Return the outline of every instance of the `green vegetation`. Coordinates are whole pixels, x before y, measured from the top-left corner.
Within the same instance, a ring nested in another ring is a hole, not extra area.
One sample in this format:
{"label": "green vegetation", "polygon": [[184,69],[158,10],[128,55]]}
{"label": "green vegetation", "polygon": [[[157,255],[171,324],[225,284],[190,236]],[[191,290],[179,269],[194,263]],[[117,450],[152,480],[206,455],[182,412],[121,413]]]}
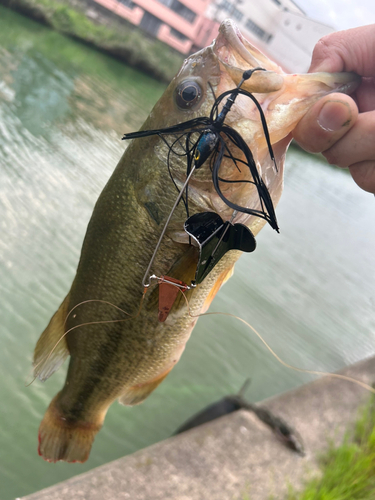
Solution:
{"label": "green vegetation", "polygon": [[[6,6],[25,14],[50,26],[60,33],[76,38],[107,52],[133,66],[143,70],[150,75],[163,81],[169,82],[181,65],[183,57],[168,46],[158,40],[150,39],[141,31],[125,21],[112,19],[110,23],[102,24],[95,22],[88,18],[84,12],[70,5],[68,1],[48,0],[0,0]],[[83,2],[82,9],[86,8]]]}
{"label": "green vegetation", "polygon": [[373,500],[375,496],[375,400],[373,396],[356,423],[354,434],[347,435],[342,445],[337,448],[331,447],[321,460],[322,466],[322,476],[318,479],[311,480],[306,486],[304,491],[299,493],[290,490],[287,500]]}
{"label": "green vegetation", "polygon": [[[375,500],[375,399],[373,395],[366,406],[360,410],[360,414],[353,431],[347,433],[341,446],[336,447],[332,444],[320,459],[321,469],[320,476],[308,481],[303,491],[295,491],[291,485],[285,500]],[[251,500],[251,487],[249,492],[243,492],[238,499],[243,500]],[[272,494],[267,500],[274,500],[275,498]]]}

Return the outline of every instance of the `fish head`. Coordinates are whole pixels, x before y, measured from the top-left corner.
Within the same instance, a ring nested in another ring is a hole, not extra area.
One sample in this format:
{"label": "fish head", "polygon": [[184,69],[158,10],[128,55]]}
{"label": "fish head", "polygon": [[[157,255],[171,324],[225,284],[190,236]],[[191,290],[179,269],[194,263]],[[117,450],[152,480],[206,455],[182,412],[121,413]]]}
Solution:
{"label": "fish head", "polygon": [[[243,72],[259,68],[240,87],[253,95],[264,113],[277,166],[271,158],[259,110],[255,102],[247,95],[238,95],[225,120],[225,124],[235,129],[243,138],[251,151],[259,173],[267,187],[275,207],[281,195],[283,184],[283,169],[286,151],[291,140],[291,133],[301,118],[318,99],[331,92],[342,92],[349,93],[355,90],[359,82],[359,77],[351,73],[339,73],[287,74],[275,63],[248,41],[230,19],[221,23],[218,36],[211,45],[188,57],[160,100],[156,105],[143,128],[154,129],[170,126],[200,117],[209,117],[216,99],[224,93],[237,88],[243,77]],[[236,164],[229,156],[244,160],[242,152],[224,136],[229,153],[224,156],[220,165],[219,177],[229,182],[220,181],[221,189],[226,198],[238,205],[257,210],[261,209],[261,202],[250,171],[241,161]],[[225,220],[231,219],[233,211],[218,195],[213,185],[210,164],[209,160],[195,173],[190,183],[191,208],[195,205],[195,211],[215,211]],[[244,223],[256,234],[265,223],[264,219],[243,213],[236,218],[236,222]],[[181,187],[186,177],[186,163],[178,159],[180,166],[173,167],[176,183]],[[155,150],[160,159],[167,156],[167,148],[163,145]],[[219,104],[219,113],[226,101],[226,95]]]}

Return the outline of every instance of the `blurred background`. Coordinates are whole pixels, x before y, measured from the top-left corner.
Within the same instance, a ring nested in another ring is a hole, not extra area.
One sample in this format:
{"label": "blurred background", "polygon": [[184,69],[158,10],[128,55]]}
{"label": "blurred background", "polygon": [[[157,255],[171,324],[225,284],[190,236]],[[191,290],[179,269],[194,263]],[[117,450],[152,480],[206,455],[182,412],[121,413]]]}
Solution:
{"label": "blurred background", "polygon": [[[312,377],[283,368],[243,324],[231,318],[212,316],[200,318],[180,362],[158,389],[140,407],[126,408],[115,403],[110,409],[104,426],[96,439],[87,464],[47,464],[37,454],[37,429],[48,403],[64,382],[66,365],[44,384],[36,381],[29,387],[32,353],[36,341],[71,285],[85,232],[95,201],[127,145],[120,140],[123,133],[138,129],[165,88],[171,72],[177,70],[186,54],[210,42],[219,20],[232,15],[245,35],[271,56],[277,39],[301,49],[298,53],[288,49],[284,56],[273,53],[277,62],[290,71],[307,71],[314,43],[323,33],[375,21],[373,2],[325,1],[264,1],[262,9],[250,1],[219,2],[183,0],[144,1],[116,0],[58,2],[54,0],[23,0],[22,6],[13,0],[12,5],[26,16],[0,5],[0,340],[0,498],[8,500],[25,495],[169,437],[178,426],[195,412],[224,395],[237,392],[247,377],[252,378],[246,397],[253,403],[308,382]],[[374,196],[359,190],[346,172],[327,165],[322,158],[291,148],[286,161],[285,191],[277,210],[280,236],[267,227],[259,234],[257,252],[240,258],[233,278],[224,286],[209,310],[232,312],[253,324],[282,359],[298,367],[331,372],[375,354],[375,327]],[[151,5],[158,4],[161,16],[156,23]],[[67,37],[57,31],[80,37],[85,43]]]}

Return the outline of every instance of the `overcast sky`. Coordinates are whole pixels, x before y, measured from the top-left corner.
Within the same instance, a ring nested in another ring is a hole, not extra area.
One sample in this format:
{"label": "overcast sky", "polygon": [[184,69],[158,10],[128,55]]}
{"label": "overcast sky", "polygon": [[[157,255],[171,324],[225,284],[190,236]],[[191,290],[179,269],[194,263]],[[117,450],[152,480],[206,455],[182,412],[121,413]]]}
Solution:
{"label": "overcast sky", "polygon": [[375,23],[375,0],[295,0],[295,3],[303,9],[308,16],[316,20],[333,27],[337,30],[341,30],[364,25]]}

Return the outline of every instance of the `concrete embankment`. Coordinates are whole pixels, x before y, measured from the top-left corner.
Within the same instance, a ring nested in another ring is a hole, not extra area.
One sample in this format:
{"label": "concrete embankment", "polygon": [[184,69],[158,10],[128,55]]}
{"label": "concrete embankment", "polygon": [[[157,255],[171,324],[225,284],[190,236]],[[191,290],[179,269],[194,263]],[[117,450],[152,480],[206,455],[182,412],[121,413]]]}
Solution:
{"label": "concrete embankment", "polygon": [[[282,418],[301,435],[307,456],[302,457],[285,447],[275,436],[273,432],[252,413],[242,410],[189,431],[41,491],[23,498],[23,500],[111,500],[115,499],[148,500],[242,500],[247,499],[256,500],[283,499],[290,484],[300,489],[308,478],[319,473],[318,457],[331,443],[340,444],[346,431],[350,431],[359,409],[369,397],[368,391],[350,382],[330,377],[325,377],[284,394],[262,402],[263,406]],[[375,379],[375,358],[370,358],[339,372],[371,385]]]}

